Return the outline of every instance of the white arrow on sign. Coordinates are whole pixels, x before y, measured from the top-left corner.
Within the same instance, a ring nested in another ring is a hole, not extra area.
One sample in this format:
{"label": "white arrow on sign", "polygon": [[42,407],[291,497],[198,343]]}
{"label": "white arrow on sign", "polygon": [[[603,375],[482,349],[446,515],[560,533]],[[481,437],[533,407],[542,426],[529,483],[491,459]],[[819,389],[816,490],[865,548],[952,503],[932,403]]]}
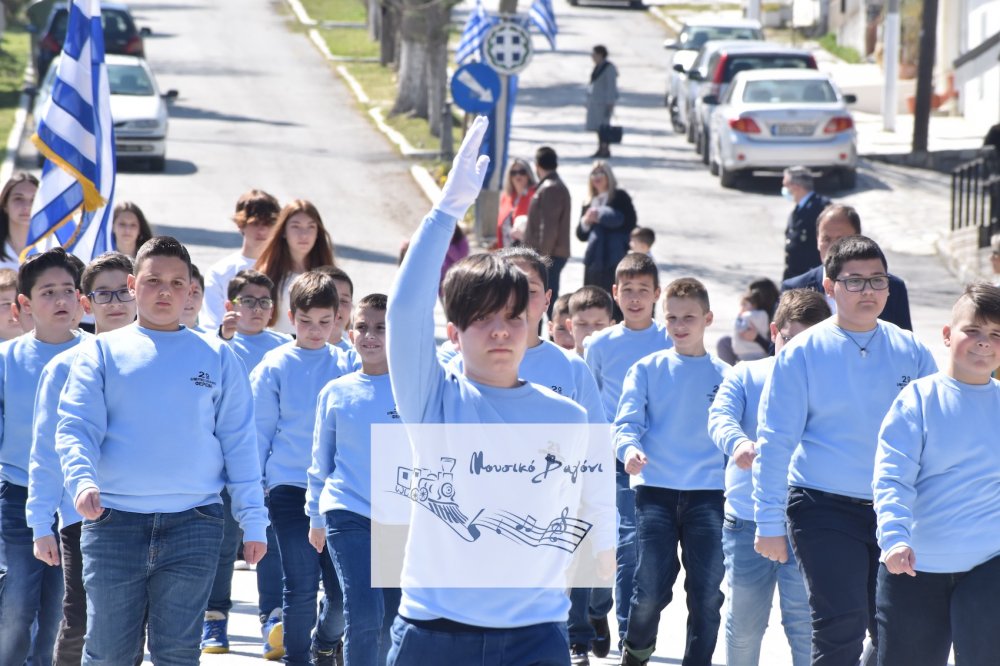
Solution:
{"label": "white arrow on sign", "polygon": [[457,75],[457,79],[464,85],[471,90],[474,95],[480,100],[486,103],[494,103],[493,95],[491,90],[483,87],[477,79],[467,70],[463,70]]}

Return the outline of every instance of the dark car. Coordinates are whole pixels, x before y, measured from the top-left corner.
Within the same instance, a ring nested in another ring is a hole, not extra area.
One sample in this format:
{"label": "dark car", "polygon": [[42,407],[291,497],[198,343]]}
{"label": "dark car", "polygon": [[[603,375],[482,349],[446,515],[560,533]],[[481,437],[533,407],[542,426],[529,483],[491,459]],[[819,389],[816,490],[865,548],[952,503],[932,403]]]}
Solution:
{"label": "dark car", "polygon": [[[120,3],[102,2],[101,16],[106,53],[144,57],[143,37],[151,33],[147,28],[138,29],[127,7]],[[66,34],[69,14],[66,6],[62,4],[52,10],[38,43],[38,52],[36,56],[36,69],[38,81],[42,80],[53,59],[61,52]]]}

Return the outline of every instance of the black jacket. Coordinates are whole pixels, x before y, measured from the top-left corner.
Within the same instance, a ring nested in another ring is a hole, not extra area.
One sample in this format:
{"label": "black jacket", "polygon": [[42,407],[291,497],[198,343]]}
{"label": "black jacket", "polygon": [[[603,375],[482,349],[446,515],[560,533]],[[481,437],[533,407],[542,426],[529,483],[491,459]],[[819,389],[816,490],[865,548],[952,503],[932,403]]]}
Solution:
{"label": "black jacket", "polygon": [[[605,207],[600,207],[598,222],[585,231],[579,222],[576,229],[576,235],[579,240],[587,242],[583,263],[588,270],[614,270],[620,261],[628,252],[631,231],[636,227],[637,217],[631,198],[626,191],[617,188]],[[588,205],[583,207],[581,217],[589,209]]]}
{"label": "black jacket", "polygon": [[[889,289],[889,295],[884,309],[879,318],[894,324],[905,330],[912,330],[912,325],[909,306],[907,289],[904,282],[899,278],[893,275],[889,275],[890,282]],[[823,266],[818,266],[800,275],[783,281],[781,287],[782,291],[798,288],[805,288],[824,293],[822,282],[823,278]]]}
{"label": "black jacket", "polygon": [[821,263],[817,245],[817,236],[816,221],[823,209],[830,204],[830,200],[814,192],[802,206],[796,206],[789,217],[785,233],[785,269],[782,279],[786,280],[802,274]]}

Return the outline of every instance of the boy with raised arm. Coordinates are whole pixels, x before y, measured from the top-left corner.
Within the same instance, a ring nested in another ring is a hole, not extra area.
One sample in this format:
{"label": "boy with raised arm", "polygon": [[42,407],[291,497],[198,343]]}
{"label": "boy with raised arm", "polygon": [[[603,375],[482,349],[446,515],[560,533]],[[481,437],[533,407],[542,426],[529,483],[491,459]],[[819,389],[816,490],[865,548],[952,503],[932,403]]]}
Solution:
{"label": "boy with raised arm", "polygon": [[1000,457],[994,438],[1000,426],[1000,384],[990,376],[1000,365],[1000,288],[983,283],[969,286],[953,307],[950,324],[943,328],[944,341],[950,352],[944,371],[914,381],[900,392],[882,423],[876,454],[873,488],[881,552],[876,603],[879,635],[878,660],[879,666],[946,666],[952,644],[958,664],[985,666],[997,663],[1000,652],[1000,609],[997,604],[1000,588]]}
{"label": "boy with raised arm", "polygon": [[84,663],[131,664],[140,640],[143,619],[148,613],[150,653],[155,663],[197,663],[200,631],[223,533],[222,488],[227,488],[244,532],[246,561],[255,563],[265,552],[264,534],[267,521],[253,431],[253,412],[249,383],[240,360],[220,339],[192,332],[178,323],[191,288],[191,260],[185,247],[172,237],[158,236],[142,245],[135,260],[135,276],[128,276],[128,286],[136,298],[138,322],[87,341],[74,360],[60,399],[56,443],[68,489],[84,522],[82,528],[83,577],[88,603]]}
{"label": "boy with raised arm", "polygon": [[897,395],[910,381],[936,371],[930,352],[910,332],[878,319],[888,296],[889,279],[884,254],[875,242],[861,235],[840,239],[830,248],[824,264],[826,293],[836,301],[837,314],[793,339],[778,357],[764,393],[766,404],[758,430],[757,455],[753,463],[756,531],[755,548],[763,557],[780,562],[788,560],[787,545],[790,539],[808,590],[812,624],[812,657],[814,666],[857,666],[867,629],[877,643],[874,615],[875,583],[879,554],[876,538],[871,483],[879,425]]}

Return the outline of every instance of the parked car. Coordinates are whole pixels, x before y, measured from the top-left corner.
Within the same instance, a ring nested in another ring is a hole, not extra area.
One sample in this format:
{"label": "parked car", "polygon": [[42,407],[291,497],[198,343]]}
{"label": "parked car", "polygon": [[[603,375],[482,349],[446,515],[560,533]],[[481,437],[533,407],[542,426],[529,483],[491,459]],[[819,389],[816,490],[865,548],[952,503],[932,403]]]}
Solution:
{"label": "parked car", "polygon": [[[747,19],[726,20],[695,17],[683,24],[676,40],[665,40],[663,47],[668,50],[668,76],[665,105],[670,111],[671,122],[676,133],[685,131],[676,102],[679,88],[684,80],[681,72],[690,68],[702,46],[709,41],[740,40],[749,40],[762,41],[764,37],[759,21]],[[682,70],[675,69],[675,65],[681,65]]]}
{"label": "parked car", "polygon": [[[110,94],[111,117],[114,126],[116,155],[119,160],[140,159],[148,161],[152,170],[161,171],[165,168],[168,125],[167,101],[176,98],[178,94],[174,89],[161,94],[149,65],[143,58],[113,54],[106,56]],[[43,115],[50,98],[58,67],[58,56],[38,90],[33,109],[35,122]]]}
{"label": "parked car", "polygon": [[[144,57],[143,37],[152,33],[148,28],[138,29],[127,6],[123,4],[112,2],[103,2],[101,9],[101,15],[106,54],[120,54]],[[62,50],[66,34],[69,14],[66,2],[53,7],[38,43],[38,51],[36,55],[36,70],[39,82],[43,79],[52,61]]]}
{"label": "parked car", "polygon": [[711,119],[710,172],[719,176],[722,187],[733,187],[740,175],[758,171],[779,172],[791,165],[804,165],[815,171],[838,174],[842,187],[849,189],[855,187],[857,162],[856,129],[846,105],[856,101],[853,95],[843,95],[826,73],[808,70],[783,69],[743,71],[737,74],[721,99],[705,99],[714,110]]}
{"label": "parked car", "polygon": [[744,43],[717,49],[708,59],[705,85],[700,87],[699,94],[693,102],[694,143],[705,165],[709,163],[710,130],[708,125],[715,105],[704,102],[705,95],[720,99],[725,95],[733,79],[739,72],[758,69],[807,69],[816,70],[817,66],[815,58],[809,51],[777,45],[745,42]]}

